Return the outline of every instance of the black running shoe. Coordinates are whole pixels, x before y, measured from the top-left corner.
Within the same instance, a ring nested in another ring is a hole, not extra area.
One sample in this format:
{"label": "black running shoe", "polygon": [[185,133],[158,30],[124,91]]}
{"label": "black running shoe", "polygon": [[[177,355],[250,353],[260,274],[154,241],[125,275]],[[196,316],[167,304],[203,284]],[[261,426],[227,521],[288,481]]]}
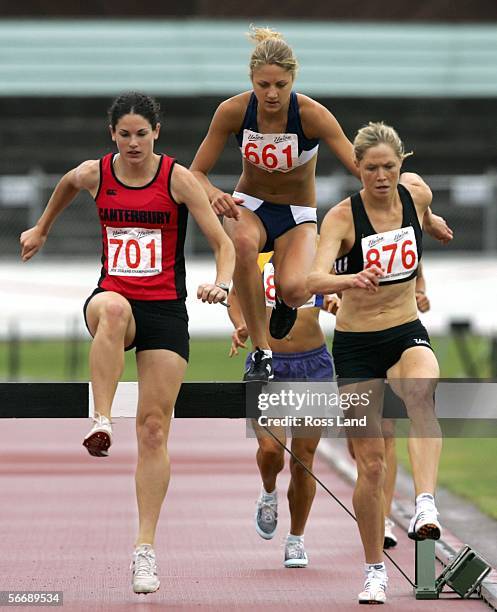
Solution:
{"label": "black running shoe", "polygon": [[283,339],[289,334],[297,318],[297,309],[288,306],[276,296],[276,303],[272,311],[270,319],[269,328],[271,336],[276,339]]}
{"label": "black running shoe", "polygon": [[274,375],[272,361],[272,357],[266,356],[262,349],[256,348],[252,355],[250,365],[243,378],[244,381],[254,381],[267,382],[273,379]]}

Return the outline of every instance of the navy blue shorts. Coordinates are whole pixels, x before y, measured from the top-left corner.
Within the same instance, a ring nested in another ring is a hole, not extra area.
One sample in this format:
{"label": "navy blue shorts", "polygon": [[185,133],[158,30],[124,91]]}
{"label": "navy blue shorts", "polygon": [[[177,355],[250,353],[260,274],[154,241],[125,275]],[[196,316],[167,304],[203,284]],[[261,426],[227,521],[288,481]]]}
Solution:
{"label": "navy blue shorts", "polygon": [[337,377],[344,379],[357,379],[386,378],[388,369],[400,360],[403,352],[411,347],[424,346],[432,349],[428,332],[418,318],[414,321],[383,330],[370,332],[347,332],[335,330],[332,351]]}
{"label": "navy blue shorts", "polygon": [[[272,352],[273,359],[274,377],[273,382],[282,382],[291,380],[298,381],[311,381],[316,380],[331,381],[333,378],[333,364],[331,356],[325,344],[321,346],[308,351],[293,353],[286,353]],[[249,353],[246,360],[246,369],[250,368],[252,353]]]}
{"label": "navy blue shorts", "polygon": [[317,224],[317,215],[316,208],[307,206],[295,205],[277,204],[261,200],[252,196],[239,192],[234,192],[232,196],[242,198],[245,202],[240,205],[255,213],[259,218],[263,224],[266,232],[267,238],[266,242],[261,252],[269,252],[274,250],[274,241],[287,232],[295,227],[304,223],[312,223]]}

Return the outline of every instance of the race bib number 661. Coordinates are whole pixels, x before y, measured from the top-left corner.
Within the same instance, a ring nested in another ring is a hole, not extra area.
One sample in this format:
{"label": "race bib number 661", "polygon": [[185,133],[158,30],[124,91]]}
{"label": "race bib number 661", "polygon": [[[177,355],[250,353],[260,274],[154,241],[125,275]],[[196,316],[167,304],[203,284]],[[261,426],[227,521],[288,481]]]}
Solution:
{"label": "race bib number 661", "polygon": [[144,228],[119,228],[107,227],[108,274],[120,276],[150,276],[160,274],[162,270],[162,257],[161,230]]}
{"label": "race bib number 661", "polygon": [[413,271],[417,269],[418,261],[417,246],[413,226],[409,226],[398,229],[372,235],[362,238],[361,242],[363,257],[364,270],[374,265],[383,268],[386,274],[380,280],[380,284],[390,281],[405,279],[412,275]]}
{"label": "race bib number 661", "polygon": [[243,157],[256,166],[269,172],[277,171],[286,172],[292,170],[294,166],[298,165],[298,138],[296,134],[263,134],[244,129],[243,136],[243,140],[241,149]]}

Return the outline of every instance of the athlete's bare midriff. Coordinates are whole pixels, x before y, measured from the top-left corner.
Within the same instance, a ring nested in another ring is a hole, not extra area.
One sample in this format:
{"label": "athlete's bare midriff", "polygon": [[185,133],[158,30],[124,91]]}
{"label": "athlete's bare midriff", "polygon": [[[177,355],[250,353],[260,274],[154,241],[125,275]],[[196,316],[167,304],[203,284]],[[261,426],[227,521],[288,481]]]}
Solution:
{"label": "athlete's bare midriff", "polygon": [[341,305],[337,314],[336,329],[340,331],[353,332],[360,332],[379,331],[414,321],[418,318],[415,295],[415,279],[406,282],[383,286],[380,286],[376,293],[368,293],[361,289],[349,289],[343,292]]}
{"label": "athlete's bare midriff", "polygon": [[[307,307],[299,310],[297,319],[293,327],[288,336],[280,340],[271,338],[271,347],[274,352],[283,353],[294,353],[310,351],[320,347],[325,343],[325,336],[319,324],[319,316],[320,308],[314,307]],[[267,332],[269,335],[269,319],[272,309],[268,307],[267,312]]]}
{"label": "athlete's bare midriff", "polygon": [[278,204],[288,204],[312,207],[316,207],[315,180],[315,174],[317,155],[305,164],[294,169],[289,172],[268,172],[258,168],[244,159],[243,164],[243,171],[235,190],[259,199]]}

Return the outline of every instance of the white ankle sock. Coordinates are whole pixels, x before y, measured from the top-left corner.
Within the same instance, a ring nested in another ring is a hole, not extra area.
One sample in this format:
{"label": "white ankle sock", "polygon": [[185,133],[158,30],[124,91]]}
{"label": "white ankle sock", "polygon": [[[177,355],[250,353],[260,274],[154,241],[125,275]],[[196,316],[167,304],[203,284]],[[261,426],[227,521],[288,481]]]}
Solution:
{"label": "white ankle sock", "polygon": [[263,496],[266,497],[277,498],[277,492],[276,488],[271,492],[270,493],[265,490],[264,485],[262,485],[261,491]]}
{"label": "white ankle sock", "polygon": [[420,493],[416,498],[416,506],[417,506],[421,503],[429,503],[434,504],[434,498],[432,494],[428,493]]}
{"label": "white ankle sock", "polygon": [[304,542],[304,535],[296,535],[289,533],[287,535],[287,542]]}
{"label": "white ankle sock", "polygon": [[364,570],[366,574],[371,570],[374,569],[381,571],[386,572],[385,562],[379,562],[377,563],[371,563],[373,564],[365,563],[364,566]]}

